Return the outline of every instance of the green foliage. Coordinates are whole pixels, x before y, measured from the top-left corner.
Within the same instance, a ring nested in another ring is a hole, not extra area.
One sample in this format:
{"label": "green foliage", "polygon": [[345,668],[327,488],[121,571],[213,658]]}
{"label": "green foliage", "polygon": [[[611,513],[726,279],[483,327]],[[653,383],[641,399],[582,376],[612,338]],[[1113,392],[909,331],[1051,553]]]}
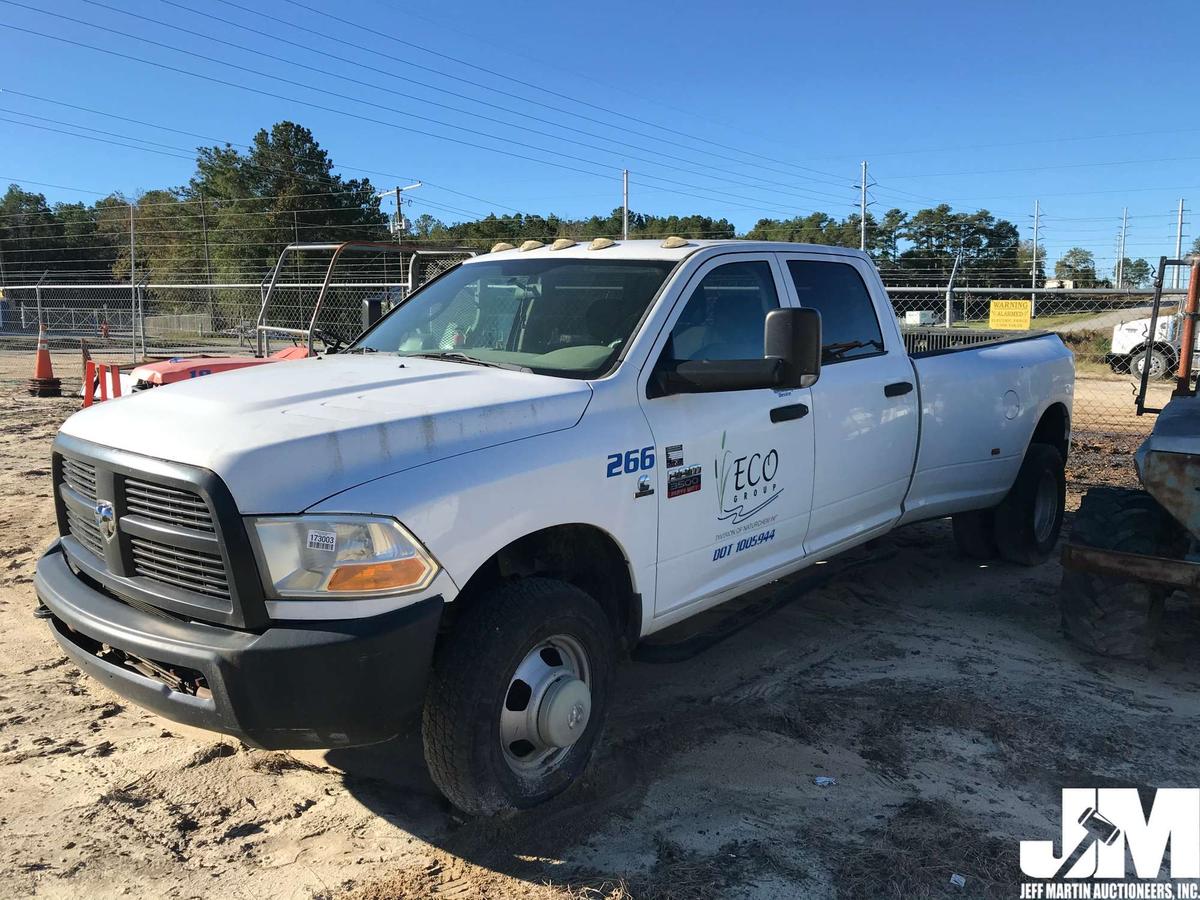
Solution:
{"label": "green foliage", "polygon": [[1132,260],[1126,257],[1121,267],[1121,282],[1117,287],[1124,287],[1141,288],[1150,282],[1152,278],[1152,272],[1149,263],[1143,258]]}
{"label": "green foliage", "polygon": [[1076,287],[1096,287],[1101,285],[1096,272],[1094,256],[1091,252],[1079,247],[1075,247],[1065,252],[1055,264],[1055,277],[1061,279],[1069,279],[1073,281]]}
{"label": "green foliage", "polygon": [[130,208],[132,204],[137,278],[151,281],[194,280],[200,272],[214,280],[257,278],[275,261],[282,246],[293,241],[387,240],[386,221],[369,180],[345,179],[333,173],[333,162],[308,129],[288,121],[257,132],[248,151],[243,153],[230,146],[199,148],[195,173],[185,187],[153,190],[133,200],[115,194],[88,207],[78,203],[48,207],[44,196],[11,185],[0,201],[0,263],[6,283],[36,281],[45,270],[94,280],[130,277]]}

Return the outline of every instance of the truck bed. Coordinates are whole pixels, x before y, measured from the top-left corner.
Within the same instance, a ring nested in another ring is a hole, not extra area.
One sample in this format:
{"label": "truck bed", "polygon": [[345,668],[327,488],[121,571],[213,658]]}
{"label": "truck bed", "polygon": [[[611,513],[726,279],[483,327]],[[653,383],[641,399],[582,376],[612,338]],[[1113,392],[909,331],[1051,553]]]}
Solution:
{"label": "truck bed", "polygon": [[[904,506],[904,522],[990,506],[1002,499],[1014,480],[1030,438],[1044,410],[1058,402],[1070,411],[1074,379],[1073,356],[1054,333],[966,332],[971,343],[958,343],[961,334],[955,329],[950,345],[909,352],[919,385],[921,410],[919,447],[912,482]],[[905,341],[934,341],[945,328],[927,328],[905,333]]]}
{"label": "truck bed", "polygon": [[946,328],[942,326],[901,326],[901,331],[908,354],[914,358],[921,358],[944,353],[951,353],[986,345],[1009,343],[1041,337],[1050,333],[1045,331],[1022,332],[961,328]]}

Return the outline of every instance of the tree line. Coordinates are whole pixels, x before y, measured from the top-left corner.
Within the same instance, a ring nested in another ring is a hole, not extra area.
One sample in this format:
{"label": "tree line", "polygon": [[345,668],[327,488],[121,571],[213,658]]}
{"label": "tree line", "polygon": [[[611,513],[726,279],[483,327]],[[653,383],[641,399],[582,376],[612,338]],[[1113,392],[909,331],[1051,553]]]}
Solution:
{"label": "tree line", "polygon": [[[159,282],[256,280],[274,263],[282,246],[294,241],[395,240],[370,179],[346,179],[335,173],[333,161],[307,128],[289,121],[259,131],[245,150],[228,145],[198,148],[194,174],[184,186],[147,191],[134,199],[115,193],[88,206],[82,203],[48,204],[44,196],[11,184],[0,200],[0,284],[32,283],[46,272],[83,281],[128,280],[132,262],[140,279]],[[985,210],[964,212],[943,204],[909,213],[898,208],[866,216],[865,245],[891,284],[942,285],[959,260],[957,284],[1017,288],[1028,286],[1034,267],[1034,246],[1021,238],[1016,225]],[[407,225],[401,236],[430,245],[485,250],[498,241],[619,236],[624,228],[621,208],[584,218],[516,213],[448,223],[425,213]],[[741,238],[859,247],[864,223],[856,212],[841,218],[821,211],[785,219],[763,218],[741,236],[727,219],[704,215],[662,216],[630,211],[629,237]],[[1077,246],[1056,260],[1053,277],[1071,279],[1077,287],[1109,287],[1114,281],[1098,272],[1093,254]],[[1124,261],[1122,285],[1141,288],[1151,279],[1150,265],[1139,259]],[[1046,279],[1046,251],[1040,246],[1036,252],[1037,283]]]}

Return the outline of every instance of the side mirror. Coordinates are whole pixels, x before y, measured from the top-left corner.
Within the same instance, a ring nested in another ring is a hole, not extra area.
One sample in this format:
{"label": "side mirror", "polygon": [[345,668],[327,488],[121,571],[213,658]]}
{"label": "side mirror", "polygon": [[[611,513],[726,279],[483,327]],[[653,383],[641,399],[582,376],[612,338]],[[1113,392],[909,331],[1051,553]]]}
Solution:
{"label": "side mirror", "polygon": [[819,312],[813,309],[775,309],[767,314],[764,329],[764,356],[758,359],[718,360],[693,360],[680,362],[669,368],[660,370],[650,384],[650,396],[763,389],[791,390],[810,386],[819,378],[821,359],[821,324]]}
{"label": "side mirror", "polygon": [[773,358],[755,359],[723,360],[695,360],[679,362],[672,368],[663,370],[659,373],[657,390],[652,380],[652,396],[663,396],[672,394],[717,392],[747,390],[780,387],[785,367],[782,360]]}
{"label": "side mirror", "polygon": [[807,388],[819,379],[822,353],[821,317],[819,311],[811,308],[789,308],[772,310],[767,314],[765,323],[764,354],[767,359],[776,359],[782,362],[781,381],[774,386],[783,389]]}

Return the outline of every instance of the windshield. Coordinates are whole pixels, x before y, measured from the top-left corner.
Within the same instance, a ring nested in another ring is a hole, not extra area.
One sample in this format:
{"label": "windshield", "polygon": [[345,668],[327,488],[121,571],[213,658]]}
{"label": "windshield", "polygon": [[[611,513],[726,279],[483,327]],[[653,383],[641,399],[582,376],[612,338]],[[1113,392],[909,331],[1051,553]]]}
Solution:
{"label": "windshield", "polygon": [[373,351],[413,355],[444,355],[452,359],[528,369],[540,373],[579,378],[597,377],[611,368],[675,263],[670,261],[550,259],[546,258],[482,262],[463,265],[418,291],[362,337],[349,351]]}

